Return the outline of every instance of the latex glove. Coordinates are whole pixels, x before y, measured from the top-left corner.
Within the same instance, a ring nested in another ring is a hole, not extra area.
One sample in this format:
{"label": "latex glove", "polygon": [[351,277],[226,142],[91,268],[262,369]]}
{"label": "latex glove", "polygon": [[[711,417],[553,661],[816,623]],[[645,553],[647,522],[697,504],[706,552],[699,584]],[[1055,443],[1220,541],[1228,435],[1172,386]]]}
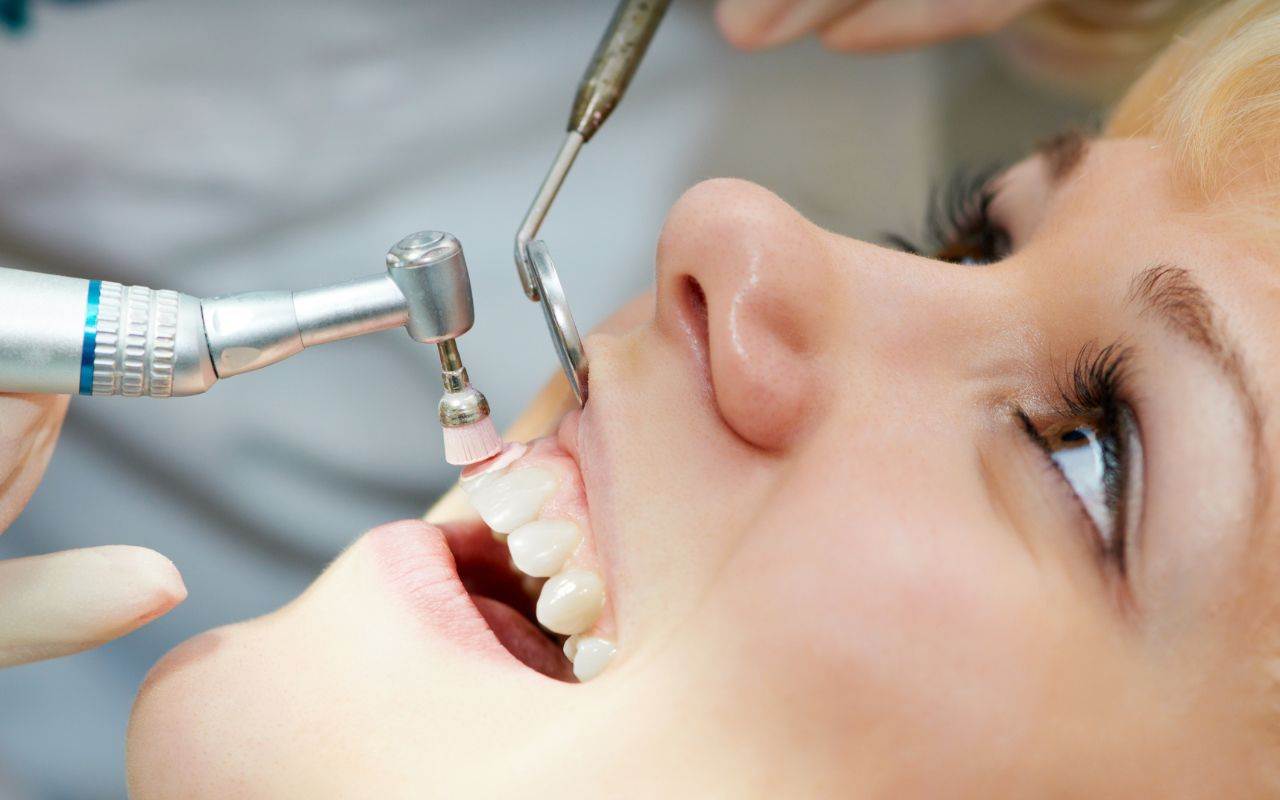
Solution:
{"label": "latex glove", "polygon": [[[92,648],[128,633],[173,608],[186,596],[185,587],[174,565],[155,551],[131,546],[102,546],[0,561],[0,667],[46,659]],[[0,532],[8,527],[27,503],[42,477],[61,427],[69,399],[65,396],[0,394]],[[87,541],[103,535],[103,530],[84,531]],[[92,502],[92,498],[60,498],[60,502]]]}
{"label": "latex glove", "polygon": [[729,41],[743,49],[762,49],[788,43],[811,33],[817,34],[825,46],[835,50],[871,52],[904,49],[962,37],[986,34],[999,30],[1029,9],[1044,4],[1046,0],[719,0],[716,13],[720,28]]}

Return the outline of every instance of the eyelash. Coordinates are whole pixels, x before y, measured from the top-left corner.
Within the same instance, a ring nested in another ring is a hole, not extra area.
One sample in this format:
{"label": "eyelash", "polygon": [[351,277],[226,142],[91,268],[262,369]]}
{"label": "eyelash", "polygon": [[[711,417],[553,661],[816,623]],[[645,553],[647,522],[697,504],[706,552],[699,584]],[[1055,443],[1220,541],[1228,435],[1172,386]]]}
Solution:
{"label": "eyelash", "polygon": [[[1131,356],[1128,349],[1117,343],[1098,348],[1091,344],[1081,348],[1067,375],[1068,380],[1057,384],[1059,399],[1050,415],[1063,424],[1086,423],[1097,428],[1102,453],[1108,507],[1119,509],[1115,538],[1108,544],[1099,533],[1098,542],[1104,556],[1112,560],[1121,575],[1127,574],[1126,543],[1128,534],[1123,518],[1123,506],[1129,466],[1121,420],[1131,406],[1126,400],[1129,385],[1127,366]],[[1052,458],[1053,445],[1043,431],[1044,426],[1038,426],[1025,411],[1018,409],[1017,415],[1026,433],[1044,452],[1047,460],[1062,480],[1067,480]]]}
{"label": "eyelash", "polygon": [[1003,170],[996,167],[978,170],[960,167],[945,182],[932,190],[925,217],[926,244],[922,247],[904,236],[889,234],[886,238],[891,247],[916,255],[926,255],[946,262],[978,265],[996,262],[1007,256],[1012,249],[1009,233],[991,217],[991,206],[996,194],[991,180]]}
{"label": "eyelash", "polygon": [[[1127,536],[1123,506],[1129,478],[1130,461],[1126,432],[1138,424],[1128,397],[1127,367],[1130,352],[1118,343],[1099,348],[1094,343],[1082,347],[1068,372],[1066,382],[1057,382],[1058,401],[1050,411],[1053,423],[1038,425],[1021,408],[1016,412],[1028,436],[1042,449],[1046,461],[1061,482],[1069,482],[1053,455],[1056,448],[1044,431],[1056,427],[1061,434],[1086,424],[1095,430],[1102,457],[1105,498],[1108,508],[1115,510],[1115,525],[1110,542],[1094,524],[1094,539],[1103,557],[1112,562],[1121,576],[1127,574]],[[961,167],[932,191],[925,218],[926,246],[920,246],[903,236],[888,234],[888,243],[899,250],[952,263],[978,265],[994,263],[1011,255],[1012,243],[1009,231],[992,217],[991,210],[996,194],[994,180],[1003,170],[1003,166],[977,170]],[[1083,501],[1071,490],[1083,509]]]}

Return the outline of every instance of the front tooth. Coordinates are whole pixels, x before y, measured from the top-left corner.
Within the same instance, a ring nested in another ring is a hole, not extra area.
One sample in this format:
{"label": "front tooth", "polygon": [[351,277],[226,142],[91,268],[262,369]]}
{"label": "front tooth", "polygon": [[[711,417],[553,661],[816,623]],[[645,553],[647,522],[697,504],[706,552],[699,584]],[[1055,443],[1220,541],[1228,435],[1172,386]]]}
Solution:
{"label": "front tooth", "polygon": [[528,575],[538,577],[550,577],[559,571],[577,546],[581,535],[577,525],[567,520],[537,520],[521,526],[510,534],[507,541],[511,556],[516,568]]}
{"label": "front tooth", "polygon": [[606,639],[595,637],[587,637],[579,639],[573,658],[573,671],[578,680],[583,682],[588,681],[599,675],[608,665],[616,653],[616,645]]}
{"label": "front tooth", "polygon": [[482,468],[467,477],[461,478],[459,482],[465,493],[470,494],[497,478],[513,463],[524,455],[528,449],[524,443],[518,442],[508,442],[501,453],[492,459]]}
{"label": "front tooth", "polygon": [[504,474],[498,470],[484,472],[473,476],[461,479],[459,483],[461,487],[466,494],[471,495],[500,478]]}
{"label": "front tooth", "polygon": [[570,570],[551,577],[544,585],[536,606],[536,615],[539,622],[550,631],[566,635],[580,633],[588,629],[600,615],[604,601],[604,589],[602,580],[596,573],[584,570]]}
{"label": "front tooth", "polygon": [[487,525],[495,532],[508,533],[535,518],[546,500],[554,493],[557,484],[555,476],[542,468],[530,467],[506,474],[485,483],[471,493],[469,498],[472,505]]}

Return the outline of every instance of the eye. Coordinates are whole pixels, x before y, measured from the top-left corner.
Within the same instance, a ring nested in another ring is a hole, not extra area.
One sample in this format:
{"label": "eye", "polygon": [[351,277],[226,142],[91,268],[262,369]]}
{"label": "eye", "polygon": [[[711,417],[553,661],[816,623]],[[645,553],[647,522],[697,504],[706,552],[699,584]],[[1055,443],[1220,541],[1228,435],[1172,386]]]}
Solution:
{"label": "eye", "polygon": [[1127,406],[1119,406],[1113,412],[1099,413],[1096,418],[1086,422],[1076,422],[1054,428],[1039,434],[1039,441],[1057,471],[1075,495],[1095,530],[1098,546],[1103,555],[1113,559],[1123,574],[1126,564],[1126,542],[1129,529],[1134,523],[1131,518],[1134,504],[1131,500],[1141,474],[1142,450],[1135,419]]}
{"label": "eye", "polygon": [[1006,229],[992,218],[991,207],[996,194],[993,179],[999,170],[991,169],[976,171],[960,168],[940,187],[933,190],[926,217],[927,244],[921,248],[904,237],[891,235],[887,238],[890,244],[904,251],[952,263],[972,265],[990,264],[1002,260],[1012,252],[1011,238]]}
{"label": "eye", "polygon": [[1093,528],[1097,549],[1125,575],[1127,567],[1127,541],[1139,518],[1144,462],[1139,422],[1130,404],[1124,401],[1129,383],[1126,368],[1130,353],[1115,345],[1098,350],[1083,348],[1075,362],[1063,391],[1055,422],[1037,423],[1024,413],[1018,412],[1026,432],[1042,449],[1056,472],[1075,496]]}

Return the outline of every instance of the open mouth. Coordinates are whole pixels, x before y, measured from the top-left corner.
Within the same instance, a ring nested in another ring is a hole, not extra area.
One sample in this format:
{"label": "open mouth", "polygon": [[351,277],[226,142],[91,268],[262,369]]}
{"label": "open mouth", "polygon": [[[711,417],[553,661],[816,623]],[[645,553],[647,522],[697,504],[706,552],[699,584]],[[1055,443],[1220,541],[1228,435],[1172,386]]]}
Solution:
{"label": "open mouth", "polygon": [[556,439],[548,437],[525,444],[509,443],[497,457],[465,469],[460,485],[478,516],[433,527],[414,519],[373,530],[366,538],[394,589],[435,636],[443,636],[471,650],[497,653],[497,643],[520,663],[552,679],[586,681],[596,678],[610,665],[617,651],[614,620],[588,514],[584,486],[576,460]]}
{"label": "open mouth", "polygon": [[520,573],[512,564],[508,548],[483,522],[473,521],[445,527],[446,540],[453,555],[459,579],[475,607],[499,642],[508,652],[527,667],[556,680],[574,681],[572,664],[563,651],[564,638],[542,628],[536,620],[536,600],[543,582]]}

